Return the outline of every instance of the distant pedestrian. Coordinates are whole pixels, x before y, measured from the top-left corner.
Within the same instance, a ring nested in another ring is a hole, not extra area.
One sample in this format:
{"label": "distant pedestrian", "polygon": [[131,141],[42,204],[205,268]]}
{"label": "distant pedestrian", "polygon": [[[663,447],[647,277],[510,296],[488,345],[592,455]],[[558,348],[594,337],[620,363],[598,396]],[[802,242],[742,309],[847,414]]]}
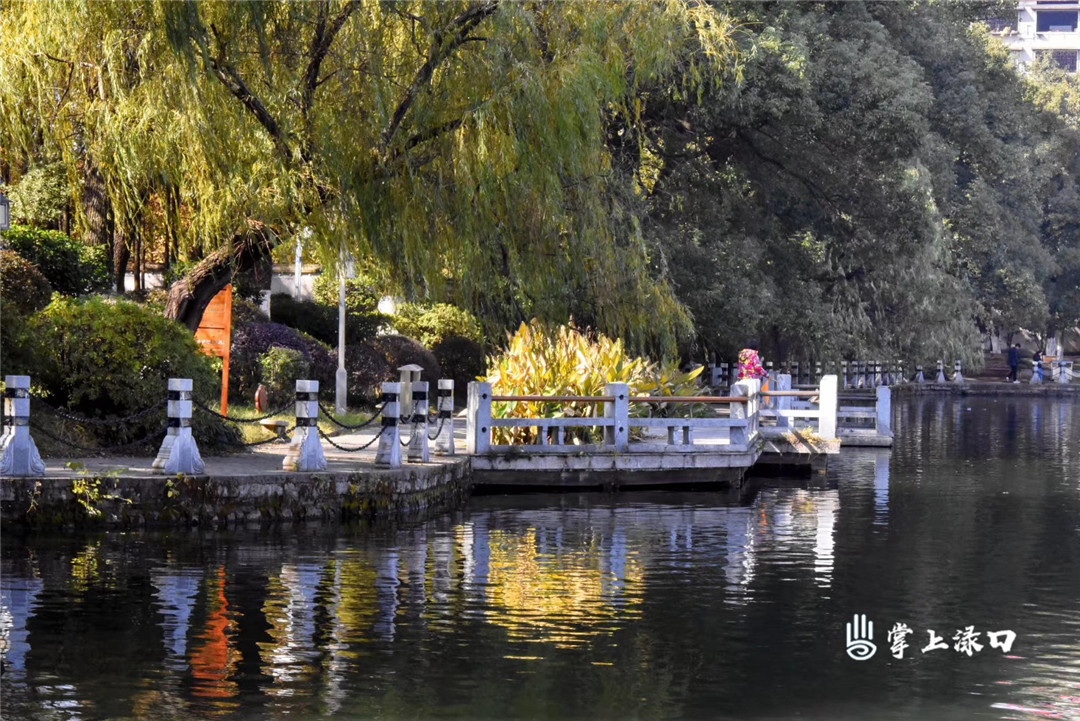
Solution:
{"label": "distant pedestrian", "polygon": [[1020,344],[1017,343],[1009,349],[1008,358],[1010,372],[1007,380],[1008,380],[1014,383],[1019,383],[1018,377],[1018,373],[1020,358]]}
{"label": "distant pedestrian", "polygon": [[737,380],[741,380],[749,378],[762,379],[767,379],[767,374],[761,363],[756,344],[751,343],[747,348],[740,351],[738,358],[738,375]]}

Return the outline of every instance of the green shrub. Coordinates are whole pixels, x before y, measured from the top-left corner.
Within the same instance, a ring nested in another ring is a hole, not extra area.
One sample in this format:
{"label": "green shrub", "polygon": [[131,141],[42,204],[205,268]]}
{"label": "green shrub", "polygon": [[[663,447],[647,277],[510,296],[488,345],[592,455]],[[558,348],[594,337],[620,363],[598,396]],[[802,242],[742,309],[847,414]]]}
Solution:
{"label": "green shrub", "polygon": [[245,326],[257,323],[265,323],[269,321],[269,318],[259,305],[247,300],[234,297],[232,308],[233,312],[232,321],[232,327],[235,329]]}
{"label": "green shrub", "polygon": [[[690,396],[699,394],[698,376],[702,367],[688,373],[681,373],[675,363],[659,364],[642,357],[630,357],[621,340],[613,340],[601,334],[593,336],[567,326],[550,329],[535,319],[528,324],[523,323],[515,334],[508,337],[507,349],[488,359],[488,381],[497,395],[540,395],[601,396],[607,383],[627,383],[632,395],[669,396]],[[603,404],[587,402],[565,404],[544,402],[493,403],[493,418],[598,417],[603,413]],[[499,428],[495,434],[496,443],[532,443],[536,441],[535,428]],[[599,429],[577,429],[566,437],[591,442],[598,440]],[[657,404],[652,410],[675,413],[685,410],[683,404]],[[631,415],[642,415],[651,411],[647,406],[631,404]]]}
{"label": "green shrub", "polygon": [[347,376],[348,403],[353,406],[375,404],[381,396],[381,382],[397,380],[398,374],[395,368],[391,366],[384,353],[379,350],[376,345],[377,339],[368,339],[362,343],[347,346],[345,361]]}
{"label": "green shrub", "polygon": [[301,351],[275,346],[259,357],[261,381],[265,387],[271,408],[276,408],[287,403],[290,399],[295,397],[296,381],[309,379],[310,365]]}
{"label": "green shrub", "polygon": [[[361,273],[357,278],[346,280],[346,319],[349,342],[358,343],[367,338],[374,336],[387,321],[387,317],[378,311],[378,305],[381,295],[378,284],[371,275]],[[340,289],[337,278],[327,272],[316,277],[313,286],[314,301],[321,306],[333,309],[334,333],[336,334]]]}
{"label": "green shrub", "polygon": [[15,225],[5,235],[5,239],[13,250],[36,266],[49,281],[55,291],[68,295],[78,295],[106,290],[110,283],[106,253],[104,246],[84,246],[62,233]]}
{"label": "green shrub", "polygon": [[398,368],[405,365],[414,364],[421,366],[422,370],[420,379],[435,384],[441,376],[441,369],[438,362],[433,353],[414,339],[398,335],[384,335],[374,339],[374,347],[386,360],[391,369],[392,377],[384,380],[399,380]]}
{"label": "green shrub", "polygon": [[392,326],[399,334],[417,339],[431,349],[445,338],[451,336],[459,336],[478,342],[482,341],[483,337],[479,322],[472,314],[455,306],[441,303],[433,305],[407,303],[399,306],[391,321]]}
{"label": "green shrub", "polygon": [[444,338],[431,349],[440,366],[443,376],[454,380],[456,389],[464,389],[469,381],[473,381],[484,374],[486,370],[486,361],[484,348],[481,344],[469,338],[453,335],[449,335]]}
{"label": "green shrub", "polygon": [[319,380],[322,388],[332,387],[337,363],[327,346],[302,332],[278,323],[252,323],[234,328],[230,364],[230,398],[237,402],[250,403],[261,378],[261,369],[259,358],[274,346],[296,350],[302,353],[309,364],[312,379]]}
{"label": "green shrub", "polygon": [[[128,301],[113,301],[97,297],[84,300],[59,297],[29,321],[29,331],[33,341],[33,367],[26,369],[49,403],[92,418],[124,417],[165,400],[168,378],[192,378],[195,399],[207,404],[218,400],[221,383],[212,370],[211,359],[202,353],[187,328],[145,307]],[[81,438],[104,446],[142,437],[164,423],[164,410],[139,423],[116,426],[83,428]],[[214,445],[239,439],[237,432],[204,413],[194,413],[193,430],[198,442]]]}
{"label": "green shrub", "polygon": [[48,281],[34,265],[15,252],[5,250],[0,252],[0,295],[2,299],[0,311],[6,314],[29,315],[47,306],[51,300],[52,288]]}
{"label": "green shrub", "polygon": [[[278,293],[271,296],[270,309],[270,317],[272,321],[301,331],[333,347],[337,346],[338,322],[338,315],[336,307],[332,309],[313,301],[295,300],[291,295]],[[352,340],[354,336],[347,322],[346,331],[346,338]]]}

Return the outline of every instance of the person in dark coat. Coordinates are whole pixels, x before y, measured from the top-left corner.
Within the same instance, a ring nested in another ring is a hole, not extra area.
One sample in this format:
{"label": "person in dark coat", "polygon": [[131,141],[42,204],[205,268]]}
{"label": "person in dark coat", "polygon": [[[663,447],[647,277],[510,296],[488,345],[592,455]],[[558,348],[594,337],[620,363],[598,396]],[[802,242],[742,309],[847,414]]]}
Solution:
{"label": "person in dark coat", "polygon": [[1018,373],[1020,358],[1020,344],[1017,343],[1009,349],[1008,357],[1008,361],[1010,369],[1008,380],[1014,383],[1018,383]]}

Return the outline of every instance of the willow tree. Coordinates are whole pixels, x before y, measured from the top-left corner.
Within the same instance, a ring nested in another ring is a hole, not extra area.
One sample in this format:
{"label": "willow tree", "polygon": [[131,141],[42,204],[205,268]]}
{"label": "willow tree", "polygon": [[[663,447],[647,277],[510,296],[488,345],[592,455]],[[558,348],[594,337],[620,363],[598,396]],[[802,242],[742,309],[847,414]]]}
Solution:
{"label": "willow tree", "polygon": [[266,259],[276,245],[309,227],[325,262],[333,264],[343,248],[384,262],[392,278],[412,292],[448,297],[498,324],[532,315],[561,319],[576,313],[638,346],[667,347],[689,319],[652,263],[637,228],[641,210],[632,182],[611,162],[607,141],[611,127],[635,123],[648,90],[689,97],[721,76],[733,53],[730,22],[706,4],[681,0],[645,3],[349,2],[291,3],[233,2],[145,2],[48,4],[5,4],[0,29],[0,117],[4,143],[23,150],[45,141],[65,156],[74,186],[81,186],[88,164],[103,180],[118,217],[132,217],[146,203],[148,189],[167,187],[179,198],[175,221],[182,244],[207,250],[205,259],[171,289],[167,313],[195,328],[210,298],[238,272]]}

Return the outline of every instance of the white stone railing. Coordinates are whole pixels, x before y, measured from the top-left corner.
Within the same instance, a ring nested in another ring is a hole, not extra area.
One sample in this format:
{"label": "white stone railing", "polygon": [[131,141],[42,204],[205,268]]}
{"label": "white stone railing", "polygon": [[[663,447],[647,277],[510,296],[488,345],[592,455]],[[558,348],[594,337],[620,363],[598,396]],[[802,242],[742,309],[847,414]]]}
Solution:
{"label": "white stone railing", "polygon": [[835,440],[837,436],[837,418],[838,378],[834,375],[823,376],[817,389],[800,391],[792,389],[792,377],[788,374],[777,374],[771,379],[770,390],[763,393],[766,403],[760,412],[762,422],[781,429],[802,428],[810,428],[820,437],[825,440]]}
{"label": "white stone railing", "polygon": [[[491,383],[475,382],[469,384],[467,419],[467,452],[474,454],[504,453],[677,452],[704,450],[715,452],[748,452],[757,445],[760,381],[746,380],[732,385],[732,395],[724,397],[631,396],[627,384],[607,384],[604,396],[494,396]],[[584,417],[548,417],[498,418],[493,416],[493,403],[539,402],[566,406],[572,404],[603,404],[603,415]],[[717,415],[704,418],[631,416],[631,404],[679,404],[709,405]],[[536,428],[535,442],[527,443],[495,444],[492,440],[494,428]],[[603,441],[595,443],[567,443],[566,432],[568,428],[603,429]],[[645,429],[643,434],[631,434],[633,428]]]}
{"label": "white stone railing", "polygon": [[893,438],[891,422],[892,415],[891,402],[891,388],[883,386],[877,388],[874,396],[840,396],[837,410],[838,434],[840,438],[850,438],[856,436],[869,436],[887,438]]}

